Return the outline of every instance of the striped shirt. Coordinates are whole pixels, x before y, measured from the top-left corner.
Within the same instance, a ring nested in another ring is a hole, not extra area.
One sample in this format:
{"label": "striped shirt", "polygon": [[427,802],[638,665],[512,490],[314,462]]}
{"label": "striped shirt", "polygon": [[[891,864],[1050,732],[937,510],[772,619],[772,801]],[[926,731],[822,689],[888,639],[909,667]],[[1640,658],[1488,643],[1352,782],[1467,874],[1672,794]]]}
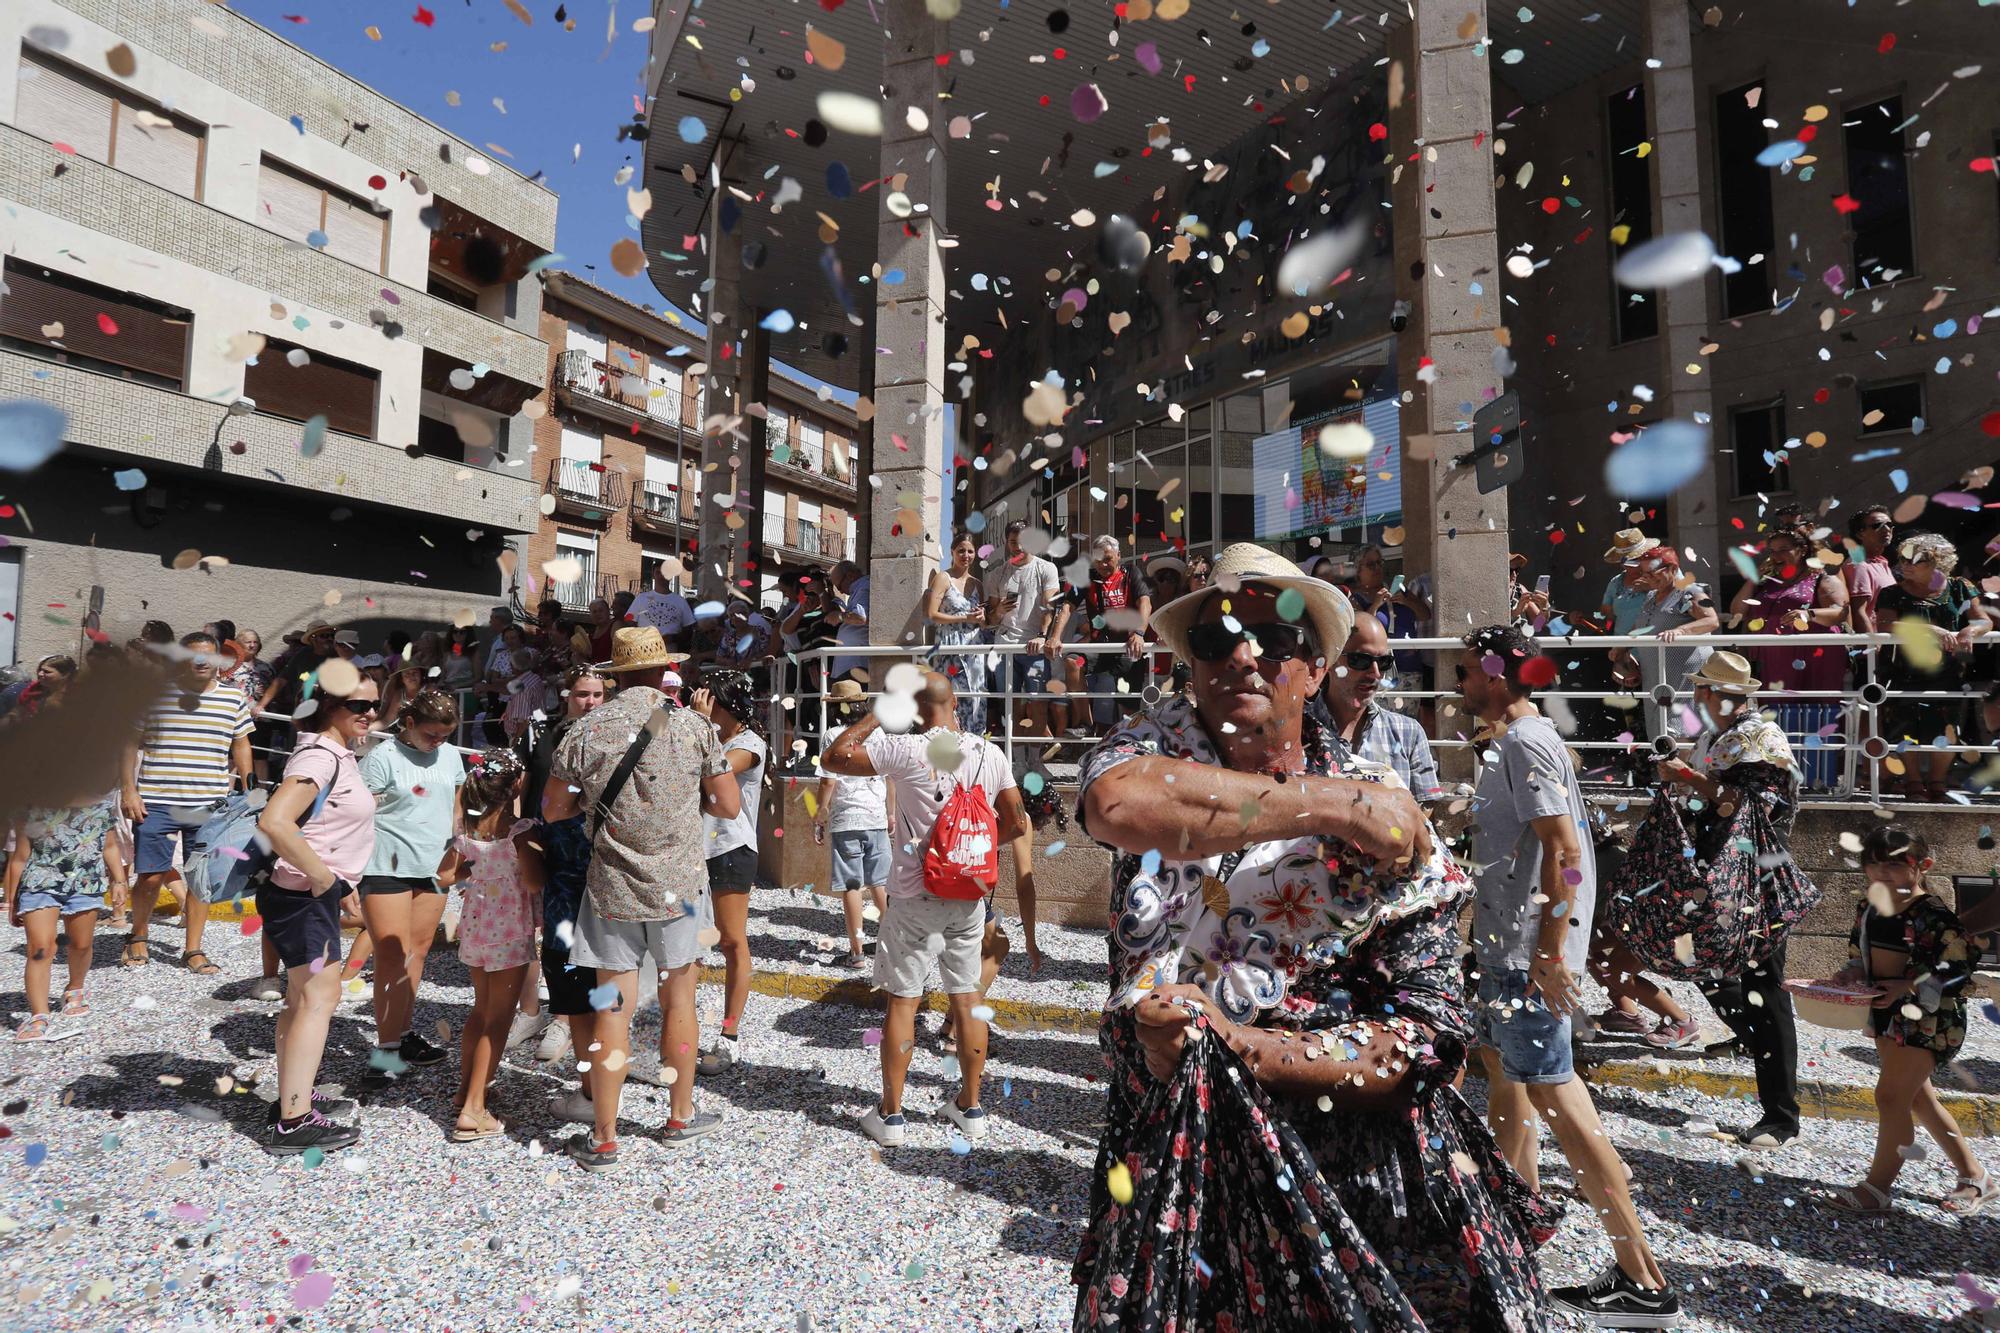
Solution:
{"label": "striped shirt", "polygon": [[190,804],[219,800],[229,795],[231,776],[229,761],[233,740],[250,735],[253,723],[252,706],[242,689],[217,683],[198,696],[180,689],[168,689],[144,723],[138,779],[139,794],[145,803]]}

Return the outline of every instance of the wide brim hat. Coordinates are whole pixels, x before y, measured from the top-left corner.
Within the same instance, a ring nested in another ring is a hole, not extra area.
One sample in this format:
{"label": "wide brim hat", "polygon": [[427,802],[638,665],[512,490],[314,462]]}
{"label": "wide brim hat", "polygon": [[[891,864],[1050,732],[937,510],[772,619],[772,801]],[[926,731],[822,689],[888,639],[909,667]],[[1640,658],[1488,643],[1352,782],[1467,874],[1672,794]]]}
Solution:
{"label": "wide brim hat", "polygon": [[688,653],[669,652],[658,630],[647,625],[618,628],[613,634],[612,657],[606,669],[613,673],[619,673],[668,667],[688,659]]}
{"label": "wide brim hat", "polygon": [[1761,688],[1762,682],[1752,676],[1749,661],[1739,654],[1722,649],[1712,653],[1699,669],[1688,677],[1689,686],[1705,685],[1719,692],[1733,694],[1750,694]]}
{"label": "wide brim hat", "polygon": [[1625,563],[1638,559],[1661,546],[1659,540],[1646,535],[1642,530],[1634,528],[1616,531],[1612,544],[1604,553],[1604,560],[1615,563]]}
{"label": "wide brim hat", "polygon": [[1149,576],[1160,570],[1174,570],[1185,576],[1188,571],[1188,563],[1178,555],[1162,554],[1146,558],[1142,563],[1142,569]]}
{"label": "wide brim hat", "polygon": [[1304,600],[1302,622],[1312,627],[1320,656],[1329,661],[1343,650],[1354,624],[1354,614],[1345,594],[1326,581],[1306,575],[1295,563],[1263,547],[1248,542],[1230,545],[1211,563],[1210,585],[1170,601],[1153,613],[1152,624],[1161,643],[1183,661],[1192,661],[1186,637],[1209,595],[1231,591],[1248,581],[1300,592]]}
{"label": "wide brim hat", "polygon": [[860,682],[850,679],[835,680],[827,689],[826,694],[827,700],[836,702],[860,700],[865,696],[865,688]]}
{"label": "wide brim hat", "polygon": [[330,622],[319,618],[313,618],[299,634],[301,638],[306,638],[322,632],[336,632],[336,626]]}

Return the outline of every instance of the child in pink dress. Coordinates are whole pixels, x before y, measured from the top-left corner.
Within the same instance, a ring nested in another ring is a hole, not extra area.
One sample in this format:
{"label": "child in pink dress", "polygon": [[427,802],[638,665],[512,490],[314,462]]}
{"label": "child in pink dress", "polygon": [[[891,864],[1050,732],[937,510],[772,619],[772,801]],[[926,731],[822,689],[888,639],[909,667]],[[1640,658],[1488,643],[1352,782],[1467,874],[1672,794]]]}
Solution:
{"label": "child in pink dress", "polygon": [[452,1137],[458,1143],[498,1137],[505,1125],[486,1111],[485,1101],[530,964],[536,956],[536,929],[541,917],[543,866],[533,820],[513,818],[514,805],[525,780],[525,765],[511,750],[497,747],[482,754],[460,790],[460,828],[453,846],[465,865],[463,909],[458,932],[459,955],[474,980],[474,1008],[462,1031],[460,1109]]}

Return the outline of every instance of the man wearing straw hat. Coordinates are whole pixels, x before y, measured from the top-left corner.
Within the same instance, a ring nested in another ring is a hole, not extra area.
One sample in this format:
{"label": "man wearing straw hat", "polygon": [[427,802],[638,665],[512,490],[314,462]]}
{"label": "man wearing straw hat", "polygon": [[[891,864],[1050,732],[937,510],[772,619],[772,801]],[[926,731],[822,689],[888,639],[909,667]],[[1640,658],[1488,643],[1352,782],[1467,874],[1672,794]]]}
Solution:
{"label": "man wearing straw hat", "polygon": [[669,667],[686,656],[668,652],[656,628],[623,626],[614,632],[611,672],[620,678],[616,698],[574,721],[558,746],[541,806],[544,820],[553,824],[588,809],[592,854],[570,953],[573,966],[595,969],[594,1016],[572,1016],[572,1046],[592,1086],[594,1129],[571,1138],[567,1154],[590,1172],[618,1165],[617,1116],[629,1053],[630,1022],[642,960],[650,952],[659,972],[663,1062],[672,1112],[661,1138],[669,1147],[684,1144],[719,1127],[720,1115],[692,1109],[697,1037],[696,974],[708,888],[702,813],[733,820],[740,809],[740,791],[702,709],[670,708],[661,687]]}

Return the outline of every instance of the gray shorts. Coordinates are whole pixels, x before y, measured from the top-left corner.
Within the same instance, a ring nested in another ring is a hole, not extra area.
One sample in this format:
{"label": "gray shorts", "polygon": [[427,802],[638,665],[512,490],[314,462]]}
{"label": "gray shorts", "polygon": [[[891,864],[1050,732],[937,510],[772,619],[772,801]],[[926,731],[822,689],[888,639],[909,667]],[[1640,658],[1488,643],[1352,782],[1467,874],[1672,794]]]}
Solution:
{"label": "gray shorts", "polygon": [[702,952],[699,937],[702,925],[708,917],[705,893],[701,904],[688,904],[696,909],[672,921],[633,922],[606,920],[597,915],[586,894],[579,910],[570,955],[571,965],[615,972],[637,972],[645,955],[650,953],[658,970],[663,973],[694,963]]}
{"label": "gray shorts", "polygon": [[947,995],[974,993],[979,989],[985,919],[985,900],[950,900],[927,895],[912,897],[889,897],[879,928],[874,983],[896,998],[918,998],[924,993],[926,979],[934,962],[939,970],[942,988]]}

